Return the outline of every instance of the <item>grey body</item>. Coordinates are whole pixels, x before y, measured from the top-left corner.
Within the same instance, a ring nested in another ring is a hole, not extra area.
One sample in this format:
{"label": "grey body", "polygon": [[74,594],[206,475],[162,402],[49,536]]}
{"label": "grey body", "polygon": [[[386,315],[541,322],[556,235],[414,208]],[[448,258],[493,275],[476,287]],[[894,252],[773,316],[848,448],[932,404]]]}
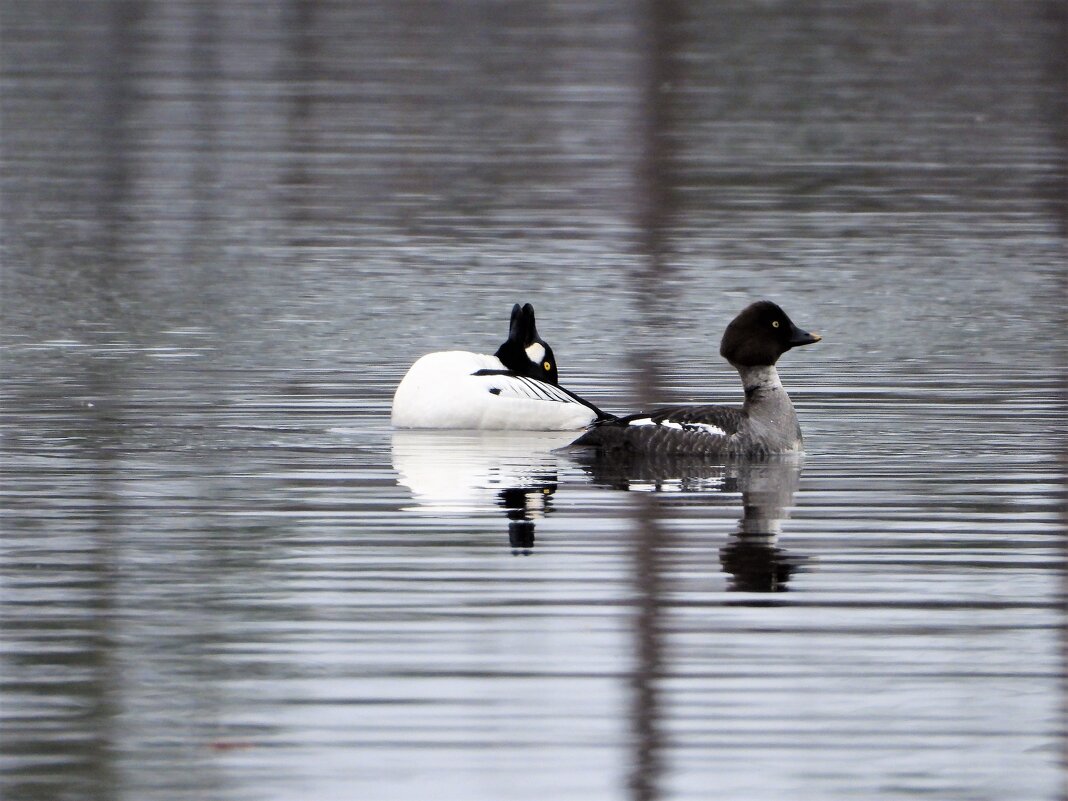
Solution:
{"label": "grey body", "polygon": [[[794,408],[774,366],[739,369],[747,397],[741,408],[713,405],[662,408],[650,413],[623,418],[620,423],[594,426],[571,445],[576,448],[595,448],[606,452],[641,453],[664,455],[695,455],[756,458],[799,451],[802,446],[802,435]],[[635,425],[634,421],[649,418],[650,422]],[[724,433],[715,433],[714,426]]]}
{"label": "grey body", "polygon": [[776,304],[763,301],[751,305],[733,320],[724,335],[719,352],[738,370],[745,392],[745,400],[741,408],[714,405],[671,407],[595,423],[568,448],[593,449],[609,457],[636,454],[757,459],[801,451],[802,435],[793,405],[779,378],[775,365],[779,356],[791,348],[820,341],[820,337],[797,328]]}

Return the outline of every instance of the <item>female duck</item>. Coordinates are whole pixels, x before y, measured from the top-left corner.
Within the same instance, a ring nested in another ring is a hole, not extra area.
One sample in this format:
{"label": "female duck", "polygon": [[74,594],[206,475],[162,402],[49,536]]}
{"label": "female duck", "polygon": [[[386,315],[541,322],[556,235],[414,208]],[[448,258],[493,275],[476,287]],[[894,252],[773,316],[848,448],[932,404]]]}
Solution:
{"label": "female duck", "polygon": [[595,421],[591,428],[569,447],[595,449],[605,454],[691,455],[753,459],[802,450],[802,435],[794,409],[774,367],[779,357],[792,348],[820,341],[821,337],[798,328],[778,305],[767,301],[761,301],[748,306],[728,326],[721,341],[720,354],[739,372],[745,392],[745,400],[741,408],[712,405],[671,407],[609,420]]}
{"label": "female duck", "polygon": [[516,304],[512,310],[509,337],[492,356],[462,351],[434,352],[422,357],[410,368],[398,387],[393,400],[392,424],[402,428],[529,430],[578,430],[598,420],[611,418],[591,403],[558,385],[558,372],[552,348],[537,334],[533,306]]}

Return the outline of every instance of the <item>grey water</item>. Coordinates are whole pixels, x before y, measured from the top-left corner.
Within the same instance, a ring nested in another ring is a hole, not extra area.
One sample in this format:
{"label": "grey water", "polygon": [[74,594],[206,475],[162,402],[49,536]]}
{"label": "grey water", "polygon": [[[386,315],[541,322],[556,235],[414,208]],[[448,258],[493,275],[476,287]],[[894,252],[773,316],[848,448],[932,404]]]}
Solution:
{"label": "grey water", "polygon": [[[1064,793],[1065,211],[1064,5],[1051,2],[444,3],[135,0],[1,4],[2,242],[0,282],[0,748],[4,799],[923,799],[1052,801]],[[555,451],[568,435],[392,431],[390,395],[409,363],[432,349],[495,350],[514,302],[532,302],[567,387],[618,413],[652,402],[741,402],[736,375],[717,357],[718,339],[732,314],[766,296],[824,340],[779,362],[806,436],[805,458],[760,464],[588,464]]]}

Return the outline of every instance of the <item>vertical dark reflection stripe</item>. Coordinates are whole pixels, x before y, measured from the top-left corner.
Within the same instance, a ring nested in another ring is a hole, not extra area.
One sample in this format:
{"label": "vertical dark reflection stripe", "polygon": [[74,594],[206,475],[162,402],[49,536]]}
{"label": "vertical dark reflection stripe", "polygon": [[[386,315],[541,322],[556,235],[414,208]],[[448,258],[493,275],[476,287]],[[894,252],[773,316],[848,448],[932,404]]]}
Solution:
{"label": "vertical dark reflection stripe", "polygon": [[321,72],[319,46],[317,4],[309,0],[290,0],[283,9],[286,61],[279,78],[289,87],[286,96],[286,168],[281,179],[284,202],[284,211],[289,231],[287,245],[295,249],[312,244],[315,218],[312,213],[316,176],[310,162],[319,149],[315,138],[314,117],[316,110],[315,98],[321,90],[318,83]]}
{"label": "vertical dark reflection stripe", "polygon": [[[107,13],[107,45],[102,55],[103,67],[100,74],[102,101],[100,112],[92,121],[101,133],[102,170],[99,200],[100,220],[104,227],[106,253],[117,253],[120,239],[129,223],[128,204],[132,181],[130,156],[135,135],[131,130],[131,119],[137,97],[133,66],[140,58],[138,27],[145,14],[144,3],[128,0],[102,6]],[[105,264],[100,277],[103,281],[122,281],[116,270]]]}
{"label": "vertical dark reflection stripe", "polygon": [[204,243],[217,241],[219,233],[215,228],[221,215],[220,205],[225,202],[221,195],[222,169],[220,162],[220,122],[225,116],[218,90],[223,74],[220,58],[220,33],[223,23],[218,6],[208,3],[197,8],[192,25],[193,51],[186,68],[192,89],[191,130],[191,172],[189,188],[192,213],[193,235],[181,238],[186,255],[185,262],[190,269],[188,280],[198,281],[197,294],[206,305],[212,301],[210,282],[199,267],[203,263],[212,263],[218,257]]}
{"label": "vertical dark reflection stripe", "polygon": [[[1068,95],[1062,89],[1068,85],[1068,3],[1051,1],[1040,8],[1049,25],[1050,34],[1045,43],[1045,62],[1048,75],[1047,86],[1062,87],[1043,108],[1050,117],[1049,126],[1056,138],[1055,146],[1056,162],[1053,172],[1055,186],[1049,196],[1062,239],[1062,251],[1068,253],[1068,149]],[[1061,726],[1061,799],[1068,801],[1068,492],[1061,500],[1062,539],[1061,600]],[[1061,385],[1060,402],[1062,419],[1068,417],[1068,373],[1064,369],[1068,364],[1068,347],[1062,342],[1060,351]],[[1061,442],[1061,476],[1068,491],[1068,439]],[[1059,284],[1060,296],[1068,299],[1068,271],[1061,270]],[[1068,325],[1068,306],[1062,306],[1060,317],[1060,330],[1065,330]]]}
{"label": "vertical dark reflection stripe", "polygon": [[1039,7],[1040,12],[1045,19],[1049,33],[1044,42],[1044,57],[1047,75],[1044,84],[1051,87],[1060,87],[1060,91],[1055,91],[1048,96],[1048,102],[1042,104],[1049,127],[1056,137],[1055,168],[1052,172],[1053,186],[1040,189],[1052,205],[1062,236],[1068,237],[1068,158],[1068,92],[1063,91],[1068,85],[1068,4],[1060,0],[1055,0]]}
{"label": "vertical dark reflection stripe", "polygon": [[[639,255],[636,279],[640,319],[644,329],[665,330],[666,289],[669,270],[667,232],[671,214],[670,91],[676,82],[675,55],[677,44],[673,32],[680,10],[677,3],[663,0],[647,0],[637,7],[640,83],[638,119],[638,160],[636,166],[636,208]],[[657,683],[663,677],[663,609],[665,533],[659,525],[655,500],[651,493],[638,493],[638,502],[633,508],[633,573],[637,603],[634,619],[635,649],[631,717],[634,751],[628,785],[633,801],[649,801],[660,796],[658,783],[663,772],[661,711]],[[664,396],[656,351],[632,353],[638,385],[634,394],[642,408],[648,407]]]}
{"label": "vertical dark reflection stripe", "polygon": [[[92,677],[84,688],[84,728],[89,733],[83,781],[70,780],[89,790],[88,797],[106,797],[118,782],[115,760],[122,681],[114,647],[123,634],[116,624],[116,610],[122,596],[117,576],[120,554],[116,535],[122,524],[124,502],[120,490],[122,441],[126,415],[119,400],[127,395],[128,375],[119,362],[89,358],[85,361],[89,397],[111,401],[95,404],[87,419],[86,454],[93,464],[91,548],[92,594],[88,626],[90,637],[83,657]],[[141,59],[140,26],[145,15],[144,4],[132,0],[101,6],[106,39],[98,75],[102,100],[99,114],[91,119],[91,125],[98,133],[102,157],[95,222],[106,258],[101,260],[93,273],[100,302],[100,319],[91,321],[123,327],[122,310],[131,263],[126,236],[134,181],[132,120],[137,100],[136,77]]]}

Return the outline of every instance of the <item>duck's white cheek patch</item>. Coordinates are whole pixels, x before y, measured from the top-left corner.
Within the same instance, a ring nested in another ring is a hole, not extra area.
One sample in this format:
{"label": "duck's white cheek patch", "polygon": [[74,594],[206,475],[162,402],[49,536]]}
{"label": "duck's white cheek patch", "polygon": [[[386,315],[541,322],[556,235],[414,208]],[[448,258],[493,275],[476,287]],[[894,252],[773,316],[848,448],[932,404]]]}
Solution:
{"label": "duck's white cheek patch", "polygon": [[538,343],[533,343],[524,350],[531,362],[538,363],[540,364],[544,358],[545,354],[545,350],[544,346]]}

